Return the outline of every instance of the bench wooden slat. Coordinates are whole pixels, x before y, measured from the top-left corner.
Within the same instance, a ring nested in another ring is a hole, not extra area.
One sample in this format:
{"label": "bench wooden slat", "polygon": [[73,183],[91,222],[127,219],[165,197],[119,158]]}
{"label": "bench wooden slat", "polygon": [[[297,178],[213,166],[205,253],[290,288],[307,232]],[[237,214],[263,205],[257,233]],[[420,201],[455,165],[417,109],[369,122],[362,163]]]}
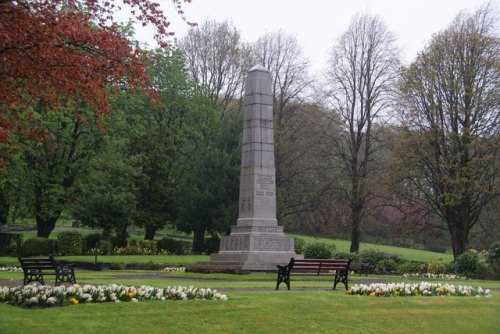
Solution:
{"label": "bench wooden slat", "polygon": [[334,276],[334,282],[333,289],[335,289],[337,284],[342,281],[347,291],[348,287],[348,273],[351,260],[339,259],[296,259],[292,258],[287,266],[278,265],[278,276],[276,289],[279,289],[280,283],[284,282],[287,286],[288,290],[290,290],[290,275],[313,276]]}
{"label": "bench wooden slat", "polygon": [[45,258],[26,258],[18,257],[19,260],[24,273],[24,285],[34,282],[40,282],[43,286],[44,282],[44,276],[50,275],[55,277],[55,284],[56,286],[64,282],[70,282],[75,284],[76,282],[73,265],[60,265],[53,257]]}

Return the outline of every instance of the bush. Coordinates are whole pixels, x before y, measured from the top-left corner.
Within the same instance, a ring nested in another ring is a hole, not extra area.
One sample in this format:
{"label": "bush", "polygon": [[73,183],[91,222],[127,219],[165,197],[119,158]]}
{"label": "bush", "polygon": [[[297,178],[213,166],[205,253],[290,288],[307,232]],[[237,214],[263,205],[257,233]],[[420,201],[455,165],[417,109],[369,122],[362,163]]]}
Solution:
{"label": "bush", "polygon": [[361,262],[366,263],[371,263],[375,266],[377,266],[380,261],[385,260],[386,256],[384,253],[373,250],[368,250],[360,252],[360,258]]}
{"label": "bush", "polygon": [[303,254],[306,243],[304,239],[298,237],[294,237],[294,250],[296,254]]}
{"label": "bush", "polygon": [[334,258],[337,259],[352,259],[352,261],[353,263],[360,262],[359,259],[359,255],[354,253],[344,252],[339,251],[334,253]]}
{"label": "bush", "polygon": [[473,252],[466,252],[457,257],[455,261],[455,272],[459,275],[465,276],[469,277],[473,275],[478,271],[479,267],[479,258],[477,254]]}
{"label": "bush", "polygon": [[23,236],[22,234],[2,233],[0,233],[0,256],[3,256],[18,255],[21,247]]}
{"label": "bush", "polygon": [[162,239],[157,241],[157,249],[160,251],[166,251],[170,254],[179,255],[187,255],[191,253],[192,245],[192,243],[188,241],[184,241],[170,238],[164,238]]}
{"label": "bush", "polygon": [[36,237],[38,238],[33,238],[27,239],[22,243],[21,250],[21,255],[26,257],[42,255],[46,256],[51,255],[56,248],[57,241],[52,239],[44,238],[40,238]]}
{"label": "bush", "polygon": [[157,242],[154,240],[139,240],[137,243],[138,248],[140,249],[141,253],[154,254],[156,254],[157,250]]}
{"label": "bush", "polygon": [[427,272],[430,273],[438,275],[441,274],[445,274],[446,272],[446,268],[445,264],[441,263],[429,263],[427,266]]}
{"label": "bush", "polygon": [[115,247],[113,250],[113,254],[120,255],[140,255],[141,253],[141,248],[140,250],[137,246],[129,245],[125,247]]}
{"label": "bush", "polygon": [[112,250],[111,246],[112,246],[110,241],[109,240],[101,239],[99,243],[99,247],[98,248],[102,253],[103,254],[107,255],[111,255],[111,250]]}
{"label": "bush", "polygon": [[490,246],[489,250],[489,254],[487,260],[496,273],[500,273],[500,242],[495,242]]}
{"label": "bush", "polygon": [[58,254],[65,256],[66,255],[81,255],[82,251],[83,239],[81,233],[76,231],[67,231],[65,232],[60,232],[57,237]]}
{"label": "bush", "polygon": [[304,258],[309,259],[331,259],[333,256],[335,249],[336,251],[336,246],[332,244],[328,244],[323,242],[318,242],[314,243],[307,243],[304,249]]}
{"label": "bush", "polygon": [[397,271],[401,274],[409,274],[422,273],[421,266],[421,264],[414,262],[402,262],[404,263],[400,263],[397,267]]}
{"label": "bush", "polygon": [[217,236],[211,236],[210,238],[206,239],[205,244],[205,252],[208,254],[216,253],[219,251],[220,245],[220,238]]}
{"label": "bush", "polygon": [[394,259],[390,258],[386,258],[378,262],[377,267],[384,272],[389,273],[395,272],[397,269],[398,265]]}
{"label": "bush", "polygon": [[83,237],[83,252],[87,254],[89,250],[98,248],[102,237],[103,236],[99,233],[92,233]]}

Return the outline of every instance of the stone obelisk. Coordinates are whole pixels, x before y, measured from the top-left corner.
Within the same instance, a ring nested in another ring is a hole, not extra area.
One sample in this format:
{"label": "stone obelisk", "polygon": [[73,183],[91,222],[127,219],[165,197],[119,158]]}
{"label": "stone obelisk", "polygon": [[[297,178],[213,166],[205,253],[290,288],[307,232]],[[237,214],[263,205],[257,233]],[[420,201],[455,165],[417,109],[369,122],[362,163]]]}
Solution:
{"label": "stone obelisk", "polygon": [[282,226],[278,226],[276,215],[276,193],[274,151],[273,102],[270,72],[258,64],[249,71],[246,80],[244,103],[244,115],[242,156],[240,176],[239,209],[239,217],[237,221],[237,225],[232,227],[230,235],[222,238],[219,253],[212,254],[210,265],[214,267],[225,268],[238,268],[242,270],[255,271],[276,270],[276,264],[287,264],[291,257],[298,257],[294,251],[294,242],[292,238],[285,237]]}

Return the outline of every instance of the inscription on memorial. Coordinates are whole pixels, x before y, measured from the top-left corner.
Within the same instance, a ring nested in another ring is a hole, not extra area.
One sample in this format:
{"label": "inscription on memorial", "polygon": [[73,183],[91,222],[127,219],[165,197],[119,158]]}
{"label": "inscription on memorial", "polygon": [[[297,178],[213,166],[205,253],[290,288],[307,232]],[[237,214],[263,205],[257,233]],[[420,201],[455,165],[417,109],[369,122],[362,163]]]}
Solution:
{"label": "inscription on memorial", "polygon": [[255,182],[256,184],[256,195],[259,196],[274,196],[274,192],[269,190],[275,190],[273,189],[274,181],[274,176],[272,175],[266,175],[258,174]]}
{"label": "inscription on memorial", "polygon": [[246,237],[238,237],[230,236],[232,237],[227,237],[222,239],[221,241],[221,245],[220,250],[223,251],[235,251],[248,250],[249,248],[249,239]]}
{"label": "inscription on memorial", "polygon": [[254,243],[254,247],[256,250],[267,251],[290,251],[291,249],[291,239],[285,238],[257,238]]}

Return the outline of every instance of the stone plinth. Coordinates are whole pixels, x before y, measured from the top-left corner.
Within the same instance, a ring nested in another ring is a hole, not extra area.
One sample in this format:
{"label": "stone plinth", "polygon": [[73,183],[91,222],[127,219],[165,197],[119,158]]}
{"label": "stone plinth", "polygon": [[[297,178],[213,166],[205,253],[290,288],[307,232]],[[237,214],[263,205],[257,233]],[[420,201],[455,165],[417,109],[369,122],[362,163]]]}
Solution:
{"label": "stone plinth", "polygon": [[214,268],[233,268],[245,271],[276,271],[276,264],[287,264],[291,257],[301,258],[294,253],[294,242],[292,238],[285,237],[282,226],[278,226],[276,215],[276,193],[274,151],[273,103],[270,72],[258,64],[248,72],[246,81],[244,101],[244,115],[242,156],[240,176],[239,209],[239,216],[236,226],[232,227],[231,234],[222,238],[219,253],[212,254],[210,263],[203,265]]}

